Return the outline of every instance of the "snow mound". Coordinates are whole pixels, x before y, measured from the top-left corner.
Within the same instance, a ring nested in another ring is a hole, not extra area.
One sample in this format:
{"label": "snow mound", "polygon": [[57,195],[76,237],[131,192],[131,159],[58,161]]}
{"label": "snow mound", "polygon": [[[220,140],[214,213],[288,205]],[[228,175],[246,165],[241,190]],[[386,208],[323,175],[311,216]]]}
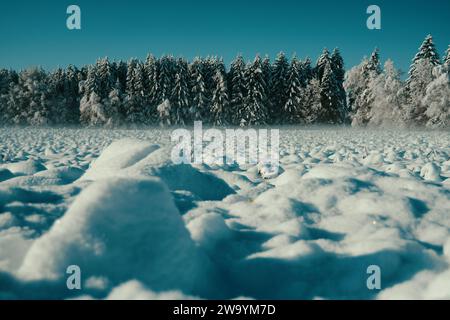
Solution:
{"label": "snow mound", "polygon": [[39,172],[34,175],[37,177],[44,177],[48,179],[57,179],[61,180],[65,183],[71,183],[76,180],[80,178],[84,173],[84,172],[85,171],[80,168],[76,167],[64,166],[65,167],[60,167],[47,170]]}
{"label": "snow mound", "polygon": [[121,176],[126,177],[131,176],[142,177],[140,176],[154,177],[158,177],[168,186],[171,191],[188,191],[203,200],[220,200],[230,194],[234,193],[233,189],[221,179],[210,173],[203,172],[189,164],[175,164],[171,161],[170,154],[170,148],[163,148],[145,141],[126,139],[113,142],[100,156],[88,170],[81,180],[94,180],[108,177]]}
{"label": "snow mound", "polygon": [[110,176],[115,176],[119,170],[127,168],[137,163],[151,153],[159,148],[159,146],[148,142],[134,139],[121,139],[113,143],[103,151],[99,158],[94,161],[89,169],[83,177],[86,180],[93,180]]}
{"label": "snow mound", "polygon": [[112,290],[106,299],[109,300],[190,300],[199,299],[194,297],[185,295],[179,291],[167,291],[158,293],[146,288],[143,284],[135,280],[131,280],[112,289]]}
{"label": "snow mound", "polygon": [[428,163],[424,166],[423,167],[420,172],[420,176],[425,180],[433,181],[437,182],[441,181],[441,177],[440,176],[441,170],[439,166],[438,167],[435,163],[429,162],[431,163]]}
{"label": "snow mound", "polygon": [[216,245],[222,241],[228,240],[232,237],[232,233],[226,224],[222,216],[218,214],[214,213],[207,213],[191,220],[187,225],[187,229],[190,231],[192,239],[202,246],[208,250],[214,249]]}
{"label": "snow mound", "polygon": [[187,292],[194,290],[201,274],[203,278],[207,278],[207,262],[197,250],[189,235],[165,185],[157,179],[111,178],[93,183],[80,194],[65,215],[55,223],[49,232],[34,242],[18,272],[20,278],[29,280],[44,279],[58,280],[65,276],[67,266],[75,264],[80,267],[84,277],[103,275],[116,285],[129,280],[131,276],[154,290],[169,290],[180,287]]}
{"label": "snow mound", "polygon": [[30,159],[32,160],[28,160],[9,164],[5,166],[9,171],[16,175],[31,175],[36,173],[40,171],[46,170],[46,168],[40,161],[34,160]]}

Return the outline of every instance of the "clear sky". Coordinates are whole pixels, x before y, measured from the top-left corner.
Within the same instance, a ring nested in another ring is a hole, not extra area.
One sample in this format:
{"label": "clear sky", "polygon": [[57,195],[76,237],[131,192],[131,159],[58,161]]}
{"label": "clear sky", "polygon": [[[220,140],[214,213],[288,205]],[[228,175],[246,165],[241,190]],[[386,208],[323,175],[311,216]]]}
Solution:
{"label": "clear sky", "polygon": [[[222,56],[227,64],[240,52],[247,58],[252,58],[257,54],[275,56],[277,52],[284,51],[289,57],[294,52],[300,57],[310,56],[314,62],[324,47],[339,47],[344,57],[347,67],[355,65],[376,46],[380,48],[382,59],[392,58],[398,67],[405,71],[425,36],[431,32],[441,56],[450,43],[450,0],[315,0],[311,1],[291,0],[157,0],[129,0],[125,1],[85,0],[41,0],[35,1],[13,0],[0,2],[0,67],[19,69],[39,65],[47,69],[74,64],[78,66],[95,62],[98,57],[127,60],[132,57],[144,58],[149,51],[157,56],[167,53],[191,59],[196,56],[216,55]],[[69,31],[66,27],[66,10],[69,4],[78,4],[82,12],[82,31]],[[369,30],[366,26],[366,9],[371,3],[381,7],[382,30]]]}

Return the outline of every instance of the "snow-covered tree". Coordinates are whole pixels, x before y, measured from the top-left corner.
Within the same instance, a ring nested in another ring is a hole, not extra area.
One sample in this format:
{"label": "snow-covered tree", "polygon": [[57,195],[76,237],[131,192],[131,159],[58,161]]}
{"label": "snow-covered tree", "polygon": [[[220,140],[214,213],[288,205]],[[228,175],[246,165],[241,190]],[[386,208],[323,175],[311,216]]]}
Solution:
{"label": "snow-covered tree", "polygon": [[240,123],[241,126],[258,125],[262,125],[267,123],[268,112],[267,107],[267,98],[266,85],[264,81],[264,76],[262,70],[262,63],[261,59],[258,55],[252,64],[248,65],[246,69],[246,76],[247,82],[246,93]]}
{"label": "snow-covered tree", "polygon": [[380,74],[381,72],[380,62],[378,49],[375,49],[370,58],[364,58],[360,65],[354,67],[346,73],[343,87],[347,96],[347,110],[353,126],[364,126],[368,124],[370,120],[371,109],[375,99],[372,88],[374,82]]}
{"label": "snow-covered tree", "polygon": [[172,114],[172,124],[185,124],[189,116],[189,110],[191,102],[190,92],[189,87],[189,80],[188,65],[186,61],[182,59],[178,59],[176,68],[175,79],[172,97],[171,96]]}
{"label": "snow-covered tree", "polygon": [[161,104],[157,106],[158,117],[160,122],[160,125],[164,126],[167,125],[173,125],[172,121],[171,113],[172,115],[172,107],[169,99],[165,99]]}
{"label": "snow-covered tree", "polygon": [[212,124],[217,125],[223,125],[227,123],[226,116],[226,111],[229,106],[229,101],[228,90],[224,72],[223,73],[220,69],[216,71],[215,79],[216,85],[213,95],[211,103],[211,119]]}
{"label": "snow-covered tree", "polygon": [[323,72],[323,76],[320,84],[321,108],[318,113],[318,121],[321,123],[331,124],[342,123],[343,121],[342,111],[344,107],[340,98],[339,84],[336,78],[331,66],[331,62],[327,63]]}
{"label": "snow-covered tree", "polygon": [[9,123],[23,125],[29,124],[34,125],[43,125],[50,124],[50,97],[47,82],[47,75],[41,68],[30,68],[19,73],[17,84],[13,83],[9,90],[9,95],[7,101],[6,112]]}
{"label": "snow-covered tree", "polygon": [[113,87],[115,83],[115,79],[113,77],[113,72],[112,65],[108,59],[109,58],[105,58],[97,61],[96,73],[96,77],[98,82],[98,87],[96,92],[102,99],[107,98]]}
{"label": "snow-covered tree", "polygon": [[107,122],[104,107],[101,96],[97,93],[100,92],[100,88],[97,70],[97,66],[93,66],[89,67],[87,77],[83,84],[83,95],[80,102],[80,123],[87,126],[98,126],[103,125]]}
{"label": "snow-covered tree", "polygon": [[302,60],[302,74],[301,72],[302,80],[302,86],[305,87],[306,87],[309,82],[313,79],[314,75],[313,68],[312,70],[311,64],[311,60],[308,56],[303,62]]}
{"label": "snow-covered tree", "polygon": [[167,99],[171,99],[173,92],[173,87],[175,80],[176,60],[171,56],[163,56],[159,61],[158,65],[157,76],[157,89],[155,99],[157,105],[159,105]]}
{"label": "snow-covered tree", "polygon": [[381,64],[379,54],[379,50],[380,49],[376,48],[375,49],[372,53],[366,65],[365,66],[365,72],[368,76],[377,77],[382,72],[381,68]]}
{"label": "snow-covered tree", "polygon": [[127,122],[131,124],[146,124],[148,120],[145,113],[146,109],[145,87],[146,77],[144,67],[140,61],[132,59],[128,64],[128,68],[126,90],[126,97],[124,102],[125,116]]}
{"label": "snow-covered tree", "polygon": [[[346,95],[345,90],[343,86],[343,83],[345,79],[345,74],[344,61],[342,57],[338,48],[335,48],[331,56],[331,66],[334,76],[336,83],[336,93],[335,93],[340,116],[339,123],[343,123],[347,120],[348,114],[346,99]],[[376,52],[378,56],[378,51],[376,51]]]}
{"label": "snow-covered tree", "polygon": [[277,56],[274,63],[272,68],[270,88],[270,105],[266,107],[270,107],[269,112],[269,123],[276,123],[280,121],[282,117],[282,111],[286,103],[287,99],[287,92],[288,76],[289,64],[288,60],[283,52],[280,52]]}
{"label": "snow-covered tree", "polygon": [[157,117],[156,104],[156,96],[155,92],[158,90],[157,75],[157,59],[152,55],[148,55],[144,64],[144,71],[145,77],[144,88],[145,92],[144,94],[145,104],[144,116],[146,119],[146,123],[154,123]]}
{"label": "snow-covered tree", "polygon": [[325,69],[327,65],[331,64],[331,59],[330,54],[327,48],[324,48],[316,63],[316,67],[315,67],[314,71],[316,78],[320,81],[322,81],[323,76]]}
{"label": "snow-covered tree", "polygon": [[449,66],[449,71],[450,69],[450,45],[449,45],[446,51],[444,58],[444,63],[443,63],[444,65]]}
{"label": "snow-covered tree", "polygon": [[371,83],[371,90],[374,96],[373,105],[369,112],[368,118],[370,126],[391,126],[400,125],[399,121],[401,118],[401,107],[404,99],[402,97],[402,83],[400,79],[400,73],[394,66],[392,60],[388,59],[385,63],[383,72],[374,79]]}
{"label": "snow-covered tree", "polygon": [[243,112],[244,100],[246,96],[246,77],[245,62],[240,54],[231,64],[229,75],[229,85],[231,93],[230,96],[230,113],[229,120],[231,124],[236,125],[240,125],[240,122],[243,117]]}
{"label": "snow-covered tree", "polygon": [[440,64],[439,56],[436,49],[431,35],[428,35],[423,42],[413,60],[409,71],[406,86],[407,101],[404,106],[404,121],[410,125],[424,125],[427,121],[426,106],[421,103],[426,93],[427,86],[434,80],[433,69]]}
{"label": "snow-covered tree", "polygon": [[431,67],[431,69],[436,66],[440,65],[439,57],[431,35],[428,35],[423,42],[419,48],[417,53],[413,59],[409,70],[408,75],[407,83],[408,87],[415,82],[420,82],[423,70],[417,70],[417,66],[424,65],[422,62],[426,60]]}
{"label": "snow-covered tree", "polygon": [[321,87],[320,82],[317,78],[312,78],[309,82],[306,87],[302,89],[300,108],[299,113],[299,117],[302,123],[307,124],[312,124],[317,122],[318,118],[322,108],[321,103]]}
{"label": "snow-covered tree", "polygon": [[435,79],[427,86],[425,95],[422,101],[422,105],[426,106],[427,126],[434,128],[443,128],[450,127],[450,79],[447,65],[435,67],[434,71]]}
{"label": "snow-covered tree", "polygon": [[301,105],[302,101],[301,97],[302,95],[302,65],[300,61],[294,56],[291,61],[288,73],[287,89],[287,93],[288,99],[282,110],[282,122],[288,124],[293,124],[299,121]]}
{"label": "snow-covered tree", "polygon": [[209,98],[207,95],[207,89],[203,71],[203,64],[200,58],[196,58],[189,66],[189,72],[191,92],[191,100],[192,98],[191,106],[189,110],[190,119],[195,121],[202,120],[207,118],[210,104]]}
{"label": "snow-covered tree", "polygon": [[65,123],[74,124],[79,123],[80,113],[80,105],[79,82],[80,72],[74,65],[69,65],[66,71],[66,75],[64,93],[65,101],[66,99],[67,117]]}

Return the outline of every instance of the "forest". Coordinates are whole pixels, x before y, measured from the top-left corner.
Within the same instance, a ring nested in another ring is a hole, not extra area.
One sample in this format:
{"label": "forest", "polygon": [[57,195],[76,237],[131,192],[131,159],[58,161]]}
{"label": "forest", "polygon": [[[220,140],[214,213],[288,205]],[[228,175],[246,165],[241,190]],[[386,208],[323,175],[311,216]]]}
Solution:
{"label": "forest", "polygon": [[24,126],[79,125],[90,127],[112,127],[153,125],[174,126],[187,125],[199,120],[214,126],[231,125],[235,126],[332,124],[337,125],[368,126],[388,126],[444,128],[450,126],[450,45],[441,59],[430,35],[425,38],[412,62],[406,79],[402,80],[401,73],[389,58],[382,66],[379,50],[375,49],[369,57],[365,57],[360,64],[346,71],[341,53],[337,48],[330,52],[325,48],[314,65],[310,58],[301,59],[294,55],[290,60],[283,52],[279,53],[273,62],[268,56],[262,57],[258,55],[253,61],[245,61],[242,56],[237,56],[227,69],[223,59],[216,57],[196,58],[192,61],[167,55],[157,58],[149,54],[145,60],[111,61],[107,58],[100,59],[94,64],[78,68],[72,65],[49,72],[37,67],[20,71],[0,69],[0,124],[4,126],[20,125]]}

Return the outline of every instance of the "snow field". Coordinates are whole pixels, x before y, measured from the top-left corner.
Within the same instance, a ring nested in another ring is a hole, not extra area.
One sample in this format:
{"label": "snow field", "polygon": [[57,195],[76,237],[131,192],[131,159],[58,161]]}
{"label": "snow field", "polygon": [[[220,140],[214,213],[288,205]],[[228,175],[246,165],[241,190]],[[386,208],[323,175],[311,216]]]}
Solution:
{"label": "snow field", "polygon": [[[325,299],[361,298],[365,299],[450,298],[450,206],[450,135],[442,131],[369,131],[329,128],[283,128],[280,132],[280,171],[277,176],[263,166],[237,166],[175,165],[170,160],[170,130],[1,129],[0,198],[0,298],[70,298],[147,299],[188,298]],[[83,291],[75,292],[65,289],[66,267],[72,264],[80,265],[83,276]],[[373,291],[366,287],[368,265],[379,265],[382,273],[382,289]]]}

